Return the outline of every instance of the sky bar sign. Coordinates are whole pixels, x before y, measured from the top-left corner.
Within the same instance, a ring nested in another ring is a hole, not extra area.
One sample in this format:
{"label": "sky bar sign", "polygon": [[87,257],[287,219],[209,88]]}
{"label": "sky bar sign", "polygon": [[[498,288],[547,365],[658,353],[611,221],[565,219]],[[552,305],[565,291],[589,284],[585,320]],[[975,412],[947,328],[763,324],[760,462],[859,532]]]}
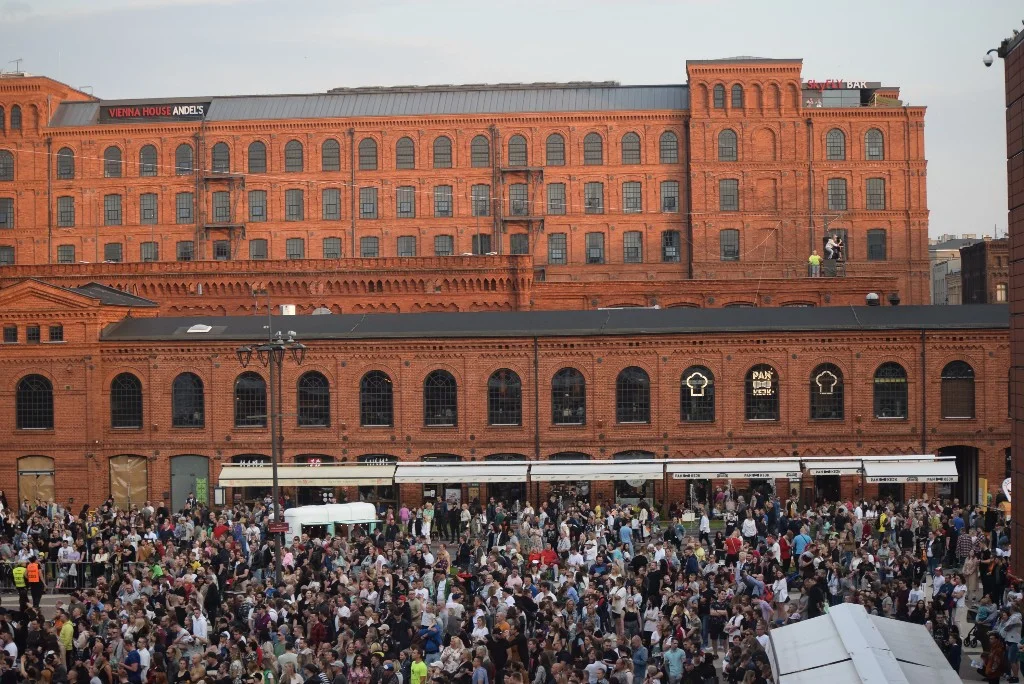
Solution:
{"label": "sky bar sign", "polygon": [[135,121],[186,121],[203,120],[209,109],[210,101],[202,102],[144,103],[120,104],[105,104],[100,106],[100,122]]}

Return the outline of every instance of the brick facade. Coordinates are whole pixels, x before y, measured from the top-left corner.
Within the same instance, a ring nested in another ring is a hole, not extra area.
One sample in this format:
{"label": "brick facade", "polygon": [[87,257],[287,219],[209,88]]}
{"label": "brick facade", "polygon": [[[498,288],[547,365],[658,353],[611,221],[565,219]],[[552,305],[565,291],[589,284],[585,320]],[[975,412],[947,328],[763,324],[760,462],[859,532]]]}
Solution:
{"label": "brick facade", "polygon": [[962,304],[999,303],[1008,301],[1009,262],[1008,247],[1009,240],[1005,238],[993,240],[987,239],[970,246],[961,248],[961,260]]}

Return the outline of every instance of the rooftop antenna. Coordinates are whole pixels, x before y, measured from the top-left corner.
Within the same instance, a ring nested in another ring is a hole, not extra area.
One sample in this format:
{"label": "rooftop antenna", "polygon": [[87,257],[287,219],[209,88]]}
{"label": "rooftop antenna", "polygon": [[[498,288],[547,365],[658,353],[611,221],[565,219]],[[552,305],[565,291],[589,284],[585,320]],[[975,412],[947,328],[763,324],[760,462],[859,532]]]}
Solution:
{"label": "rooftop antenna", "polygon": [[18,58],[10,61],[8,64],[15,64],[15,68],[14,73],[22,73],[21,64],[24,61],[23,58]]}

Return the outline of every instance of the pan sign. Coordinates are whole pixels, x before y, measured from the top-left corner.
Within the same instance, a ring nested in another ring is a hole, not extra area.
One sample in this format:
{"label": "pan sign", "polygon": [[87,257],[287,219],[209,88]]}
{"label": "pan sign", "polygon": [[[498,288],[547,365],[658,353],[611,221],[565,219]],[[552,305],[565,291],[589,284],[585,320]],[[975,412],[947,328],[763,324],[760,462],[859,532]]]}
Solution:
{"label": "pan sign", "polygon": [[210,102],[198,102],[106,105],[100,105],[100,122],[140,121],[193,121],[202,120],[208,113]]}
{"label": "pan sign", "polygon": [[958,475],[930,475],[928,476],[867,476],[866,481],[870,483],[954,483],[958,481]]}
{"label": "pan sign", "polygon": [[759,479],[763,480],[774,479],[784,479],[797,480],[801,479],[801,471],[779,472],[749,471],[729,471],[715,472],[697,471],[695,472],[676,472],[672,473],[673,479],[684,480],[734,479]]}
{"label": "pan sign", "polygon": [[775,370],[770,367],[763,366],[751,370],[751,392],[754,397],[769,397],[774,395]]}

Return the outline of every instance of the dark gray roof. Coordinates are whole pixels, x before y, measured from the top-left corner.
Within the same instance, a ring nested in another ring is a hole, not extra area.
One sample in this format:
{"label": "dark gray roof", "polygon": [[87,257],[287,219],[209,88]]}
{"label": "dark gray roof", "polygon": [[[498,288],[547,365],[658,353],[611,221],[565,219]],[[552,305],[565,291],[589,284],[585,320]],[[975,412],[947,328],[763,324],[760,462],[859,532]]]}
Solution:
{"label": "dark gray roof", "polygon": [[[221,121],[367,117],[544,112],[668,110],[685,110],[689,107],[688,92],[686,85],[653,85],[627,86],[598,84],[564,84],[452,86],[347,89],[329,93],[297,95],[265,95],[212,97],[206,121]],[[51,127],[91,126],[97,123],[101,107],[148,103],[159,104],[162,99],[90,102],[67,102],[60,104],[50,122]],[[168,102],[196,101],[198,97],[164,99]]]}
{"label": "dark gray roof", "polygon": [[943,241],[944,242],[928,246],[930,251],[951,250],[958,250],[964,247],[972,245],[982,241],[980,239],[972,238],[960,238]]}
{"label": "dark gray roof", "polygon": [[142,307],[154,307],[159,306],[156,302],[107,286],[94,282],[90,282],[85,285],[68,289],[74,292],[100,300],[103,304],[113,306]]}
{"label": "dark gray roof", "polygon": [[[1010,325],[1007,305],[965,305],[961,306],[797,307],[695,309],[686,308],[565,311],[279,316],[273,322],[274,331],[296,331],[302,340],[339,339],[533,337],[750,332],[1005,329]],[[266,319],[260,316],[203,317],[127,319],[108,328],[102,338],[108,341],[157,340],[223,340],[256,341],[267,338]],[[208,333],[187,333],[189,327],[198,324],[212,326]]]}

